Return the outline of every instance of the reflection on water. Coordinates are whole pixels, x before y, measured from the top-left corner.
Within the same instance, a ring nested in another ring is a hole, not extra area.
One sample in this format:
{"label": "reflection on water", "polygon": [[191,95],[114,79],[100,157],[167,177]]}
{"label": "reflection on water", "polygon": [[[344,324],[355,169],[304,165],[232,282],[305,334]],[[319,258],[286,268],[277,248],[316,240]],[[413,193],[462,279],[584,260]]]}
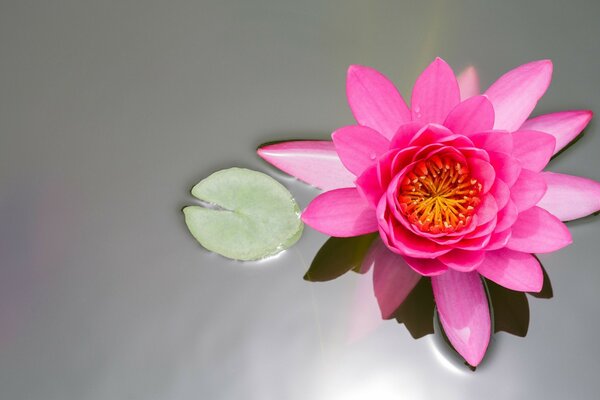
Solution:
{"label": "reflection on water", "polygon": [[[376,233],[350,238],[331,238],[325,242],[313,260],[304,278],[309,281],[320,282],[334,279],[349,271],[364,274],[373,268],[373,285],[383,319],[395,319],[398,323],[403,324],[415,340],[436,333],[435,346],[442,342],[449,347],[444,350],[436,349],[440,354],[450,360],[450,364],[456,364],[457,359],[464,361],[452,347],[438,321],[430,277],[418,277],[404,262],[395,262],[400,257],[387,250]],[[507,289],[487,279],[483,279],[486,288],[492,319],[493,334],[501,331],[520,337],[525,337],[528,331],[530,314],[528,299],[525,293]],[[544,282],[542,290],[538,293],[528,293],[538,298],[548,299],[554,296],[550,280],[543,266]],[[467,367],[474,369],[464,362]]]}
{"label": "reflection on water", "polygon": [[434,332],[433,320],[434,306],[433,295],[430,278],[421,278],[419,282],[404,301],[397,309],[393,315],[397,322],[403,324],[415,340]]}

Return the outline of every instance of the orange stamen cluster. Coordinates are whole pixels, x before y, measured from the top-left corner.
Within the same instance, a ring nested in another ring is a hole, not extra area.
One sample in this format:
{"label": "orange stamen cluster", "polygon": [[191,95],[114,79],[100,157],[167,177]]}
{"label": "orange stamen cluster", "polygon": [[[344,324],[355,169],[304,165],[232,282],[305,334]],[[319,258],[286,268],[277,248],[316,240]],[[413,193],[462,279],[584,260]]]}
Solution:
{"label": "orange stamen cluster", "polygon": [[464,165],[450,158],[434,156],[427,160],[418,162],[402,179],[398,196],[399,205],[402,212],[410,222],[422,231],[435,234],[457,232],[468,226],[477,207],[481,203],[480,194],[482,186],[477,179],[472,178],[469,169]]}

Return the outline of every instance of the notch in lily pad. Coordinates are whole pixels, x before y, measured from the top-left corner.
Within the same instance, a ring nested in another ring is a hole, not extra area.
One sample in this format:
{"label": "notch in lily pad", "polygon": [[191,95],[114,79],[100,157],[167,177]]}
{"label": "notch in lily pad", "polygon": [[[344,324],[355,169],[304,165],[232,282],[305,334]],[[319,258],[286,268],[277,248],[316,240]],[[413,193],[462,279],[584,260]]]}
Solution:
{"label": "notch in lily pad", "polygon": [[274,179],[263,173],[247,169],[234,167],[216,172],[199,182],[191,191],[192,195],[201,201],[203,205],[185,207],[183,210],[187,227],[196,240],[206,249],[231,259],[246,261],[262,259],[276,254],[290,247],[298,241],[303,231],[303,224],[300,218],[300,210],[298,204],[288,190]]}

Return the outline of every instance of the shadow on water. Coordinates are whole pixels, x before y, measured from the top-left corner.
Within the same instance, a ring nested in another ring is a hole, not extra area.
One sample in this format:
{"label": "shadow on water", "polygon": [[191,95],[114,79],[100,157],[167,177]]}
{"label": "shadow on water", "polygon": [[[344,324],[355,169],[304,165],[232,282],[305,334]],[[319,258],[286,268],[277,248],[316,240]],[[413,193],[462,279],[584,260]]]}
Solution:
{"label": "shadow on water", "polygon": [[[381,244],[377,237],[377,233],[350,238],[329,238],[317,253],[304,277],[307,281],[320,282],[334,279],[350,271],[362,274],[366,273],[370,268],[376,267],[377,260],[371,265],[365,265],[364,261],[370,248]],[[528,331],[530,315],[527,294],[542,299],[552,298],[553,294],[552,286],[547,272],[542,265],[544,280],[542,290],[538,293],[524,293],[505,288],[487,279],[482,279],[485,285],[492,318],[493,333],[503,332],[520,337],[525,337]],[[443,341],[449,348],[452,358],[456,358],[458,354],[452,347],[439,323],[435,324],[437,318],[434,298],[430,278],[422,277],[401,302],[389,318],[403,324],[414,339],[418,339],[434,333],[438,336],[437,342]],[[474,369],[464,362],[469,369]]]}

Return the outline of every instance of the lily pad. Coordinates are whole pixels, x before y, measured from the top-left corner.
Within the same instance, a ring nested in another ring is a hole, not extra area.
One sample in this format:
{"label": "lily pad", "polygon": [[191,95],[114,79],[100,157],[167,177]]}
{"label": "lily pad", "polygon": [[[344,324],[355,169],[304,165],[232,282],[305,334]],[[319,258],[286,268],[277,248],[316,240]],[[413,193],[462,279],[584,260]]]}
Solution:
{"label": "lily pad", "polygon": [[244,168],[231,168],[216,172],[195,185],[191,192],[193,196],[204,202],[207,206],[189,206],[184,208],[185,221],[191,233],[202,246],[209,250],[229,258],[239,260],[258,260],[278,253],[292,246],[302,236],[303,224],[300,219],[300,210],[297,203],[286,188],[268,175]]}

